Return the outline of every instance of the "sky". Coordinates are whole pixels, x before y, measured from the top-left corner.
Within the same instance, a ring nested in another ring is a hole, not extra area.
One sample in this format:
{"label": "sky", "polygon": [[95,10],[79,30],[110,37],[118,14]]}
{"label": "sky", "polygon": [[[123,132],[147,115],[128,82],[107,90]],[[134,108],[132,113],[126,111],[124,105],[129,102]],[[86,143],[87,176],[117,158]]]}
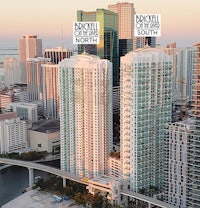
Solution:
{"label": "sky", "polygon": [[[43,48],[60,46],[62,42],[62,35],[63,39],[64,47],[69,48],[75,47],[72,43],[72,24],[76,19],[76,10],[90,11],[94,11],[98,8],[107,8],[109,4],[114,4],[118,2],[124,2],[126,1],[106,0],[0,0],[0,48],[18,48],[18,39],[23,35],[38,35],[42,40],[43,44]],[[164,45],[171,42],[176,42],[178,47],[189,47],[200,41],[200,0],[130,0],[125,2],[133,3],[137,14],[161,14],[161,37],[157,38],[157,43]]]}

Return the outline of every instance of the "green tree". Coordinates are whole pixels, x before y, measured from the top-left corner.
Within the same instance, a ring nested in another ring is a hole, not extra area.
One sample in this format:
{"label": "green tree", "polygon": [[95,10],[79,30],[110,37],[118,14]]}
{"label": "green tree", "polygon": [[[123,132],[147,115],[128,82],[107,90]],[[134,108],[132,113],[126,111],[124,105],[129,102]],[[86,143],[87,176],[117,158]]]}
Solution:
{"label": "green tree", "polygon": [[74,199],[76,203],[80,205],[80,204],[84,204],[84,200],[81,193],[79,191],[77,194],[76,192]]}

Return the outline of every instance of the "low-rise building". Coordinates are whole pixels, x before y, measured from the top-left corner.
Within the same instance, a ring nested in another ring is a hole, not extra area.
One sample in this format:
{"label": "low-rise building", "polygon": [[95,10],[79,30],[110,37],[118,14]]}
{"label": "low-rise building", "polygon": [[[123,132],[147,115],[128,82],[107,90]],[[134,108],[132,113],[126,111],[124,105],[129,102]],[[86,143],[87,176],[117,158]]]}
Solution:
{"label": "low-rise building", "polygon": [[5,113],[7,114],[3,114],[0,119],[0,154],[9,153],[17,151],[28,146],[27,139],[27,125],[25,121],[20,120],[20,118],[16,116],[16,113]]}
{"label": "low-rise building", "polygon": [[88,179],[88,184],[87,188],[89,192],[90,193],[94,195],[95,193],[99,193],[99,191],[101,195],[107,197],[111,204],[115,204],[119,205],[120,203],[121,197],[120,193],[121,185],[121,181],[118,179],[104,175],[100,175],[102,176],[98,176],[89,180]]}
{"label": "low-rise building", "polygon": [[60,153],[60,121],[58,120],[46,120],[39,122],[35,123],[31,129],[29,130],[28,131],[28,135],[30,143],[30,147],[38,151],[46,151],[50,153],[52,153],[52,155],[56,155]]}
{"label": "low-rise building", "polygon": [[15,102],[13,102],[8,104],[7,109],[12,111],[17,112],[17,113],[20,118],[24,120],[28,120],[34,122],[38,121],[37,120],[37,104],[31,103]]}

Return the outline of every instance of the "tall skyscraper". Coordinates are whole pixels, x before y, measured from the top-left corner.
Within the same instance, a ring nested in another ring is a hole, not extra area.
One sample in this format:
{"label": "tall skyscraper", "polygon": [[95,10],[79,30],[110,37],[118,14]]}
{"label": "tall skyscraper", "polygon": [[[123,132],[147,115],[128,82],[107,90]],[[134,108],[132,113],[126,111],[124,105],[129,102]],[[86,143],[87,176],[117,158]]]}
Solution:
{"label": "tall skyscraper", "polygon": [[168,137],[166,140],[166,156],[165,163],[166,161],[165,168],[165,177],[164,200],[168,203],[174,206],[184,208],[188,207],[187,204],[188,199],[187,198],[190,194],[188,191],[189,177],[188,173],[189,159],[189,150],[191,134],[193,128],[194,122],[189,117],[188,119],[178,122],[173,123],[168,125]]}
{"label": "tall skyscraper", "polygon": [[122,167],[122,176],[127,179],[129,189],[138,192],[147,192],[152,188],[162,191],[164,183],[164,147],[166,136],[165,128],[167,123],[171,122],[171,106],[172,102],[171,98],[172,88],[172,57],[167,55],[163,50],[146,46],[145,48],[135,50],[122,57],[121,57],[120,90],[120,155]]}
{"label": "tall skyscraper", "polygon": [[5,59],[3,63],[4,63],[4,67],[5,81],[6,86],[8,87],[12,86],[17,83],[21,83],[20,77],[22,76],[20,76],[21,72],[20,74],[19,62],[14,58],[9,58]]}
{"label": "tall skyscraper", "polygon": [[200,145],[200,43],[196,44],[195,43],[196,50],[195,48],[194,57],[193,77],[192,98],[193,102],[192,107],[192,115],[194,119],[194,124],[192,130],[192,134],[189,140],[188,157],[188,189],[187,202],[188,200],[187,206],[190,207],[198,207],[200,204],[200,182],[199,184],[200,176],[200,159],[199,155]]}
{"label": "tall skyscraper", "polygon": [[196,48],[194,57],[194,61],[193,76],[193,83],[192,100],[194,101],[193,108],[193,114],[196,119],[199,119],[200,117],[200,43],[199,43],[195,45]]}
{"label": "tall skyscraper", "polygon": [[176,92],[176,97],[179,102],[184,104],[184,103],[192,100],[192,76],[193,62],[194,48],[190,47],[192,48],[186,48],[178,49],[177,54],[177,65],[176,84],[176,88],[177,94]]}
{"label": "tall skyscraper", "polygon": [[[178,207],[185,208],[189,207],[194,208],[199,207],[200,203],[200,158],[199,156],[200,142],[200,90],[200,43],[198,43],[195,50],[193,55],[192,86],[192,116],[180,122],[172,123],[168,128],[168,139],[166,139],[166,158],[167,164],[166,169],[165,200],[169,203]],[[190,61],[190,59],[186,58],[185,62]],[[184,49],[180,51],[185,52]]]}
{"label": "tall skyscraper", "polygon": [[112,5],[108,5],[108,9],[118,14],[118,29],[119,47],[119,53],[120,57],[125,55],[127,53],[133,49],[133,41],[134,33],[133,35],[134,29],[134,18],[135,10],[134,5],[133,3],[129,3],[125,2],[123,3],[119,3]]}
{"label": "tall skyscraper", "polygon": [[174,103],[178,100],[176,99],[180,96],[177,96],[177,85],[178,83],[176,78],[177,76],[177,53],[178,49],[176,47],[176,43],[169,43],[165,49],[164,47],[164,51],[169,55],[172,55],[173,59],[173,65],[172,80],[172,89],[173,93],[172,98],[173,103]]}
{"label": "tall skyscraper", "polygon": [[94,55],[82,54],[73,56],[69,59],[65,59],[59,63],[60,81],[60,106],[61,110],[60,119],[61,158],[61,169],[70,173],[83,177],[91,178],[101,174],[104,174],[108,172],[108,159],[110,152],[112,149],[112,64],[109,60],[102,59]]}
{"label": "tall skyscraper", "polygon": [[118,14],[118,38],[121,39],[133,39],[134,22],[134,18],[135,10],[134,5],[133,3],[129,3],[125,2],[126,3],[119,3],[112,5],[108,5],[108,9]]}
{"label": "tall skyscraper", "polygon": [[52,64],[44,64],[42,67],[42,101],[44,109],[44,115],[49,118],[55,118],[55,119],[59,118],[60,102],[60,91],[59,78],[58,65]]}
{"label": "tall skyscraper", "polygon": [[28,58],[32,58],[41,57],[43,56],[42,51],[42,40],[40,39],[35,35],[24,35],[19,41],[19,57],[20,65],[22,76],[22,83],[27,83],[26,76],[26,62]]}
{"label": "tall skyscraper", "polygon": [[84,47],[88,53],[96,55],[100,57],[101,58],[110,60],[113,64],[113,85],[118,87],[119,83],[119,51],[118,30],[118,15],[115,13],[111,11],[104,9],[97,9],[96,11],[88,12],[81,11],[81,10],[77,11],[77,21],[81,22],[88,21],[98,21],[100,25],[100,43],[97,45],[78,45],[78,53],[82,53],[84,51]]}
{"label": "tall skyscraper", "polygon": [[32,101],[38,101],[42,99],[41,97],[42,89],[42,67],[41,65],[46,63],[51,61],[50,60],[49,58],[37,57],[39,58],[31,58],[27,59],[26,65],[27,77],[27,90],[29,94],[29,100]]}
{"label": "tall skyscraper", "polygon": [[19,58],[20,62],[26,62],[27,59],[30,58],[42,57],[42,40],[40,39],[35,35],[24,35],[19,41]]}
{"label": "tall skyscraper", "polygon": [[73,50],[65,49],[61,48],[63,47],[58,47],[56,48],[49,48],[45,49],[44,56],[46,58],[50,58],[52,63],[57,64],[62,60],[65,58],[71,58],[69,57],[73,55]]}

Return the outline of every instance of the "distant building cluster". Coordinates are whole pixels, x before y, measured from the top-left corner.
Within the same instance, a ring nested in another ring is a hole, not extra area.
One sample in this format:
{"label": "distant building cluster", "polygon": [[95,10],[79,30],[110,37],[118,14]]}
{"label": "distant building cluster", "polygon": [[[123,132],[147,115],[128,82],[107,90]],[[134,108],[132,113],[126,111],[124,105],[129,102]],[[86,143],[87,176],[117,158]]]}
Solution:
{"label": "distant building cluster", "polygon": [[60,47],[42,49],[42,40],[35,35],[26,35],[19,39],[19,60],[11,57],[4,60],[3,65],[4,73],[0,72],[0,154],[15,152],[28,147],[40,151],[46,151],[54,155],[60,155],[61,170],[80,177],[88,183],[88,191],[93,194],[100,192],[113,204],[126,206],[131,202],[129,198],[120,194],[122,190],[130,191],[146,195],[164,201],[173,206],[183,208],[200,206],[200,95],[200,42],[188,48],[177,48],[175,43],[169,43],[166,47],[157,45],[155,37],[134,37],[134,15],[136,11],[133,3],[126,3],[109,4],[108,9],[96,9],[96,11],[77,11],[77,22],[94,21],[100,21],[100,43],[96,45],[88,44],[77,46],[78,52]]}

